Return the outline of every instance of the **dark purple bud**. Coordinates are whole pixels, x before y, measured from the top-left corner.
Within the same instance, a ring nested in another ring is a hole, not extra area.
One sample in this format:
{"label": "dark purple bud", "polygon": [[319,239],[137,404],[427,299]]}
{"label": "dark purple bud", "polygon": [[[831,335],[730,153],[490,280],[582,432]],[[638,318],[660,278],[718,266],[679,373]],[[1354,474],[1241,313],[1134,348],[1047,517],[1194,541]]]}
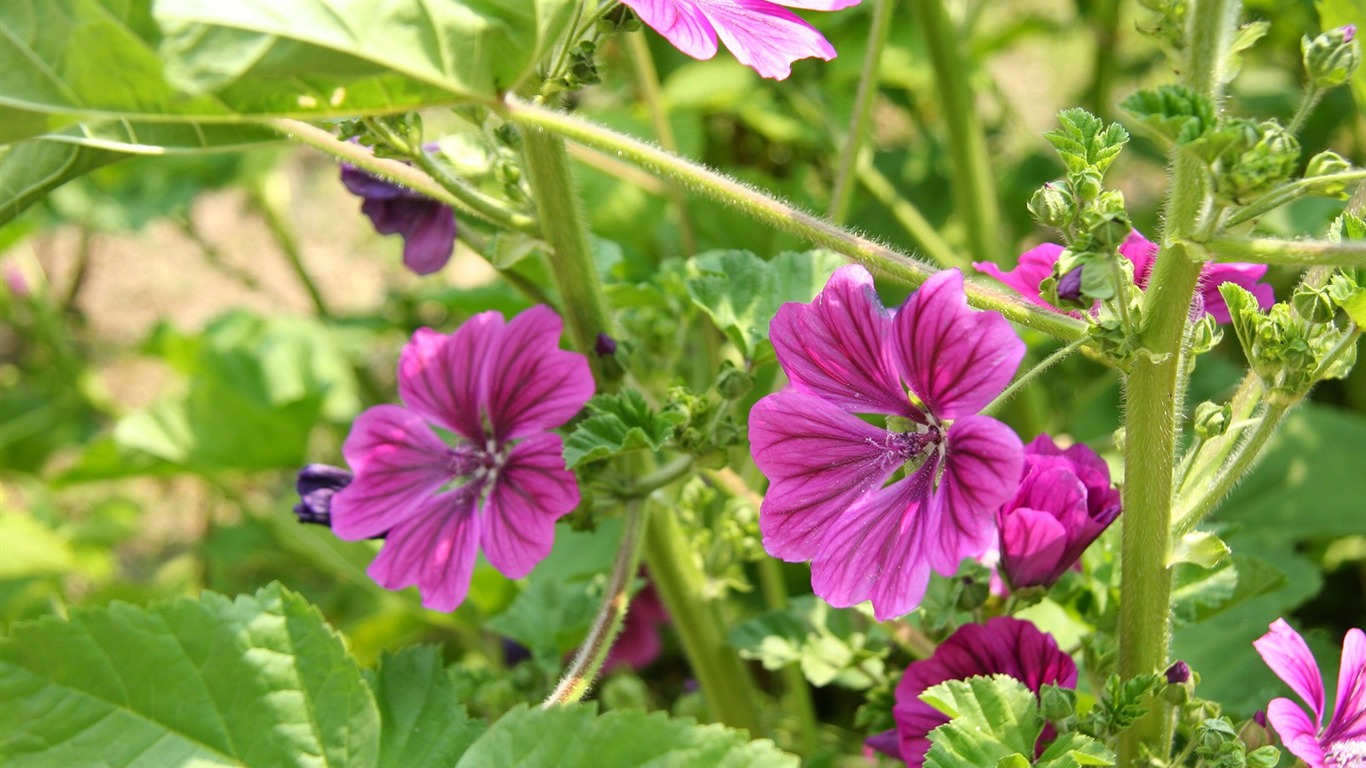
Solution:
{"label": "dark purple bud", "polygon": [[531,651],[525,646],[515,641],[508,638],[502,638],[502,647],[505,666],[510,667],[514,666],[520,662],[531,658]]}
{"label": "dark purple bud", "polygon": [[1343,43],[1350,43],[1354,39],[1356,30],[1356,24],[1347,24],[1342,27],[1343,39]]}
{"label": "dark purple bud", "polygon": [[902,760],[899,737],[895,729],[890,729],[867,737],[864,742],[865,748],[898,760]]}
{"label": "dark purple bud", "polygon": [[1257,710],[1252,717],[1253,722],[1265,729],[1267,725],[1267,716],[1265,710]]}
{"label": "dark purple bud", "polygon": [[1082,277],[1083,267],[1079,266],[1066,273],[1058,280],[1057,293],[1060,300],[1075,302],[1081,301]]}
{"label": "dark purple bud", "polygon": [[612,337],[605,333],[599,333],[596,338],[594,351],[600,357],[606,357],[614,355],[617,349],[617,343]]}
{"label": "dark purple bud", "polygon": [[324,464],[310,464],[299,471],[296,481],[296,488],[301,501],[294,506],[294,511],[300,522],[331,526],[330,507],[333,495],[351,482],[354,476],[349,470]]}
{"label": "dark purple bud", "polygon": [[1188,665],[1183,661],[1177,661],[1168,668],[1165,673],[1168,684],[1183,684],[1189,681],[1191,677],[1191,671]]}

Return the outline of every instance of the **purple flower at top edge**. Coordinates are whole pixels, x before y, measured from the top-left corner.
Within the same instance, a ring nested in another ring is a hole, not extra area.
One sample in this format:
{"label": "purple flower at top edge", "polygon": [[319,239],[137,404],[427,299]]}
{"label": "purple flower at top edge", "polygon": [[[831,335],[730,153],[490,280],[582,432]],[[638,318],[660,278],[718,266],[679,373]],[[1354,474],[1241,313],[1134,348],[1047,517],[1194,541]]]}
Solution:
{"label": "purple flower at top edge", "polygon": [[[1268,309],[1275,301],[1272,286],[1258,281],[1267,273],[1267,265],[1245,263],[1208,263],[1202,269],[1196,301],[1219,323],[1230,323],[1230,315],[1217,286],[1232,282],[1251,292],[1263,310]],[[1052,274],[1053,267],[1064,248],[1054,243],[1044,243],[1022,254],[1015,270],[1005,271],[992,263],[974,262],[973,266],[979,271],[988,274],[1006,284],[1031,303],[1055,309],[1040,297],[1039,284]],[[1119,254],[1133,264],[1136,285],[1146,288],[1152,267],[1155,262],[1158,246],[1133,230],[1119,247]],[[1070,289],[1079,288],[1081,272],[1073,269],[1060,283],[1058,290],[1063,295]],[[1073,287],[1069,279],[1077,284]]]}
{"label": "purple flower at top edge", "polygon": [[[585,356],[558,348],[563,323],[552,310],[538,305],[507,321],[497,312],[478,313],[449,336],[423,327],[403,349],[398,366],[398,389],[406,406],[382,405],[367,409],[356,420],[342,450],[356,477],[331,499],[332,528],[341,539],[358,540],[387,531],[386,542],[367,572],[382,586],[393,590],[416,584],[425,607],[450,612],[464,600],[479,549],[494,567],[509,578],[522,578],[551,550],[554,521],[577,506],[579,494],[574,475],[564,467],[561,438],[549,431],[574,416],[593,393],[594,385]],[[434,425],[455,435],[450,444],[433,432]]]}
{"label": "purple flower at top edge", "polygon": [[1326,726],[1322,726],[1325,704],[1323,681],[1316,661],[1302,637],[1281,618],[1270,624],[1270,631],[1253,643],[1265,662],[1312,710],[1312,723],[1303,709],[1287,698],[1276,698],[1267,706],[1267,718],[1288,750],[1312,768],[1366,768],[1366,634],[1360,629],[1350,629],[1344,638],[1334,711]]}
{"label": "purple flower at top edge", "polygon": [[[749,429],[754,460],[771,482],[759,513],[764,547],[770,554],[790,562],[811,561],[813,592],[838,608],[870,600],[878,621],[905,614],[921,601],[932,570],[952,575],[963,558],[980,555],[994,542],[994,512],[1015,490],[1023,460],[1020,439],[1006,425],[977,413],[1006,387],[1024,353],[1024,345],[1000,315],[968,308],[958,270],[944,271],[930,278],[893,316],[875,294],[871,275],[860,266],[839,268],[811,304],[786,303],[772,320],[770,336],[791,386],[760,400],[750,412]],[[855,413],[892,416],[886,427],[872,425]],[[886,483],[905,466],[905,477]]]}
{"label": "purple flower at top edge", "polygon": [[659,657],[662,647],[659,629],[671,619],[652,583],[648,583],[633,596],[621,630],[604,663],[604,671],[620,668],[642,669]]}
{"label": "purple flower at top edge", "polygon": [[[1028,622],[1009,617],[995,617],[982,624],[965,624],[935,649],[931,657],[909,664],[896,689],[893,716],[896,722],[897,754],[889,751],[890,743],[882,733],[865,742],[886,754],[903,759],[910,768],[921,768],[931,745],[929,733],[949,721],[949,717],[919,699],[926,689],[943,682],[984,675],[1006,674],[1022,682],[1037,695],[1045,684],[1073,688],[1079,675],[1073,659],[1061,650],[1054,639]],[[1046,729],[1039,739],[1041,746],[1053,737],[1051,729]]]}
{"label": "purple flower at top edge", "polygon": [[377,232],[384,235],[399,234],[404,238],[403,260],[408,269],[421,276],[438,272],[450,259],[454,250],[456,235],[456,221],[452,209],[448,206],[344,163],[341,167],[341,180],[348,190],[363,199],[361,211],[371,220]]}
{"label": "purple flower at top edge", "polygon": [[1080,554],[1119,516],[1121,509],[1120,492],[1111,485],[1108,465],[1086,445],[1076,444],[1062,451],[1048,435],[1040,435],[1026,447],[1020,484],[1013,496],[998,512],[1000,539],[1000,569],[1013,587],[1050,586],[1079,561]]}
{"label": "purple flower at top edge", "polygon": [[829,61],[836,56],[835,49],[816,29],[788,9],[835,11],[858,4],[859,0],[694,0],[622,0],[643,22],[663,36],[680,51],[698,60],[709,60],[718,52],[718,37],[741,63],[752,68],[763,77],[781,80],[790,76],[792,61],[814,57]]}

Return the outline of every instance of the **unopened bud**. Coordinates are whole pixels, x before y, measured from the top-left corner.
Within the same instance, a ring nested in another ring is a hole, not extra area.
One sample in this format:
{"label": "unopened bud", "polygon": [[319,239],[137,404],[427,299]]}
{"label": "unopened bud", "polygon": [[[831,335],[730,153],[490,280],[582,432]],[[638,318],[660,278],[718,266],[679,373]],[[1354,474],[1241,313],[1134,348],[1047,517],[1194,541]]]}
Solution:
{"label": "unopened bud", "polygon": [[[1351,171],[1352,167],[1348,161],[1329,149],[1314,156],[1308,162],[1304,176],[1305,181],[1333,176]],[[1315,194],[1332,197],[1346,198],[1349,182],[1331,178],[1323,178],[1319,181],[1311,183],[1310,191]]]}
{"label": "unopened bud", "polygon": [[1358,66],[1360,59],[1359,43],[1355,39],[1356,25],[1349,24],[1323,33],[1312,39],[1304,36],[1301,43],[1303,62],[1311,83],[1317,88],[1326,89],[1335,87],[1346,83]]}
{"label": "unopened bud", "polygon": [[617,343],[610,335],[600,332],[596,338],[594,348],[595,354],[599,357],[608,357],[614,355],[617,350]]}
{"label": "unopened bud", "polygon": [[1292,295],[1290,302],[1296,314],[1311,323],[1325,323],[1331,321],[1337,313],[1337,306],[1326,288],[1316,288],[1308,286],[1300,286]]}
{"label": "unopened bud", "polygon": [[1192,427],[1196,434],[1204,441],[1222,434],[1226,431],[1231,419],[1232,412],[1229,404],[1222,405],[1207,401],[1199,404],[1196,408],[1192,418]]}
{"label": "unopened bud", "polygon": [[1276,747],[1268,745],[1257,748],[1247,753],[1246,758],[1246,763],[1249,768],[1273,768],[1279,763],[1280,757],[1280,752]]}
{"label": "unopened bud", "polygon": [[1066,191],[1051,183],[1045,183],[1031,198],[1028,204],[1028,209],[1035,220],[1041,225],[1058,229],[1063,229],[1071,223],[1075,215],[1075,207],[1073,199]]}
{"label": "unopened bud", "polygon": [[1266,725],[1265,712],[1260,710],[1253,717],[1241,726],[1238,737],[1246,744],[1248,749],[1253,751],[1272,744],[1273,740],[1267,730]]}
{"label": "unopened bud", "polygon": [[1100,195],[1103,189],[1102,176],[1097,172],[1089,168],[1073,175],[1069,179],[1074,193],[1077,199],[1088,202],[1093,201]]}
{"label": "unopened bud", "polygon": [[1294,171],[1300,155],[1300,145],[1295,136],[1274,121],[1267,121],[1257,126],[1258,139],[1250,148],[1238,155],[1224,158],[1224,167],[1217,180],[1216,192],[1222,203],[1241,204],[1289,178]]}
{"label": "unopened bud", "polygon": [[735,367],[727,361],[722,364],[718,375],[716,385],[717,392],[725,399],[734,400],[741,398],[753,388],[754,384],[753,376],[746,372]]}
{"label": "unopened bud", "polygon": [[[1198,291],[1193,299],[1199,300],[1198,314],[1194,320],[1190,332],[1190,349],[1191,353],[1198,355],[1209,351],[1222,340],[1223,333],[1214,317],[1204,312],[1203,296]],[[1194,307],[1192,311],[1197,311]]]}

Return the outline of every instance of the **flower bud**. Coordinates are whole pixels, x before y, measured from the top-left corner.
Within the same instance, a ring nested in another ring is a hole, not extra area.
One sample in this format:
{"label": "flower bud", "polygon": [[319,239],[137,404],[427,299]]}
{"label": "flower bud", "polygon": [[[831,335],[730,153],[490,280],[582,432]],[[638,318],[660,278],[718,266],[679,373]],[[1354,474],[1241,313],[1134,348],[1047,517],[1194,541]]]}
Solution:
{"label": "flower bud", "polygon": [[719,370],[716,385],[717,392],[725,399],[734,400],[741,398],[753,388],[754,382],[753,376],[746,372],[725,361]]}
{"label": "flower bud", "polygon": [[1293,292],[1290,302],[1296,314],[1310,323],[1325,323],[1331,321],[1337,313],[1337,307],[1326,288],[1318,288],[1302,285]]}
{"label": "flower bud", "polygon": [[1096,250],[1109,251],[1116,249],[1126,240],[1133,228],[1125,212],[1121,210],[1117,212],[1097,212],[1089,211],[1083,215],[1083,222],[1087,233],[1093,236]]}
{"label": "flower bud", "polygon": [[1191,353],[1198,355],[1209,351],[1221,341],[1223,334],[1216,318],[1205,311],[1205,302],[1202,293],[1198,292],[1193,297],[1191,312],[1197,315],[1190,330],[1190,349]]}
{"label": "flower bud", "polygon": [[299,471],[296,480],[296,489],[301,499],[293,509],[300,523],[310,523],[330,526],[331,522],[330,508],[332,499],[335,493],[350,484],[354,477],[353,473],[342,468],[321,464],[310,464]]}
{"label": "flower bud", "polygon": [[1082,201],[1088,202],[1096,200],[1103,190],[1101,173],[1089,168],[1069,177],[1069,181],[1076,198]]}
{"label": "flower bud", "polygon": [[1238,736],[1247,746],[1251,750],[1255,751],[1272,744],[1273,740],[1267,730],[1264,710],[1259,710],[1254,716],[1241,726]]}
{"label": "flower bud", "polygon": [[1031,198],[1028,204],[1028,209],[1035,220],[1041,225],[1058,229],[1063,229],[1071,223],[1076,213],[1074,201],[1064,190],[1051,183],[1045,183]]}
{"label": "flower bud", "polygon": [[1045,685],[1040,692],[1041,712],[1046,719],[1052,722],[1058,722],[1066,720],[1076,714],[1076,694],[1075,690],[1053,685]]}
{"label": "flower bud", "polygon": [[1203,440],[1207,440],[1222,434],[1226,431],[1231,419],[1232,412],[1229,404],[1218,404],[1208,401],[1199,404],[1196,408],[1192,418],[1192,427],[1196,434]]}
{"label": "flower bud", "polygon": [[1217,178],[1216,194],[1223,204],[1242,204],[1289,178],[1295,170],[1300,154],[1300,145],[1295,136],[1274,121],[1267,121],[1257,126],[1258,139],[1249,149],[1233,156],[1222,155],[1223,167]]}
{"label": "flower bud", "polygon": [[1251,751],[1246,754],[1246,763],[1249,768],[1273,768],[1279,763],[1280,755],[1280,751],[1274,746],[1267,745]]}
{"label": "flower bud", "polygon": [[1306,36],[1302,38],[1301,47],[1305,69],[1313,86],[1322,89],[1332,88],[1346,83],[1358,66],[1360,59],[1359,43],[1355,40],[1356,25],[1349,24],[1325,32],[1312,39]]}
{"label": "flower bud", "polygon": [[1168,684],[1162,693],[1165,700],[1174,705],[1179,706],[1189,702],[1194,690],[1194,683],[1189,666],[1183,661],[1178,660],[1165,671],[1165,676]]}
{"label": "flower bud", "polygon": [[[1310,180],[1345,173],[1352,170],[1351,164],[1337,153],[1327,150],[1312,157],[1308,162],[1303,179]],[[1310,193],[1331,197],[1346,198],[1349,182],[1332,179],[1324,179],[1309,186]]]}

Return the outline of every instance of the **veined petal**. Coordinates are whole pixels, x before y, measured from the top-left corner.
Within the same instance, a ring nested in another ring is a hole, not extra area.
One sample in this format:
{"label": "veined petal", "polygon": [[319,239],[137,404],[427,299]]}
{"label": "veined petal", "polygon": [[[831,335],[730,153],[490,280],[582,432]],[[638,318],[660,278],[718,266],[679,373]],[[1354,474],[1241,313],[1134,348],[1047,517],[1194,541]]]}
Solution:
{"label": "veined petal", "polygon": [[378,555],[366,572],[384,588],[395,590],[416,584],[421,594],[423,605],[429,609],[446,612],[454,610],[465,599],[476,559],[480,525],[474,510],[477,494],[467,487],[435,496],[406,523],[390,531]]}
{"label": "veined petal", "polygon": [[624,4],[631,8],[643,22],[663,36],[680,51],[696,59],[703,60],[712,58],[718,49],[716,32],[693,0],[623,0]]}
{"label": "veined petal", "polygon": [[896,375],[887,352],[887,342],[893,321],[875,292],[871,275],[862,266],[850,265],[836,270],[820,293],[808,304],[789,302],[780,307],[769,328],[776,354],[795,390],[821,397],[850,412],[911,415],[908,399]]}
{"label": "veined petal", "polygon": [[452,478],[449,461],[450,448],[434,434],[419,415],[396,405],[381,405],[366,410],[355,421],[341,451],[356,474],[354,479],[332,497],[330,510],[332,530],[342,539],[357,540],[377,536],[402,524],[423,504]]}
{"label": "veined petal", "polygon": [[1331,720],[1324,733],[1323,741],[1332,749],[1332,744],[1343,741],[1362,741],[1362,747],[1366,749],[1366,633],[1355,628],[1348,631],[1344,639],[1334,712]]}
{"label": "veined petal", "polygon": [[595,386],[587,360],[583,355],[558,348],[563,325],[560,317],[547,306],[535,306],[521,313],[508,324],[490,355],[487,391],[487,413],[494,437],[499,442],[514,439],[560,426],[574,416],[592,395]]}
{"label": "veined petal", "polygon": [[549,554],[553,544],[555,520],[574,509],[580,498],[574,475],[564,467],[561,438],[552,434],[540,434],[524,440],[514,447],[493,484],[483,508],[484,521],[481,532],[481,545],[488,562],[509,578],[522,578]]}
{"label": "veined petal", "polygon": [[453,212],[448,206],[432,201],[396,202],[393,207],[407,209],[409,214],[399,231],[404,237],[403,261],[407,268],[418,275],[430,275],[442,269],[453,255],[456,237],[456,220]]}
{"label": "veined petal", "polygon": [[489,361],[503,331],[504,321],[499,313],[491,311],[472,316],[452,334],[446,335],[428,328],[419,328],[402,351],[398,367],[398,389],[406,405],[432,422],[451,430],[481,446],[484,442],[481,409],[485,399]]}
{"label": "veined petal", "polygon": [[764,0],[699,0],[697,6],[710,22],[719,38],[740,62],[752,68],[763,77],[781,80],[790,75],[792,61],[814,57],[829,61],[836,56],[835,49],[815,28],[787,9]]}
{"label": "veined petal", "polygon": [[1001,566],[1011,585],[1016,588],[1052,584],[1068,564],[1059,565],[1063,558],[1067,540],[1067,531],[1059,521],[1049,513],[1034,509],[1020,508],[1003,515],[1000,521],[1001,553]]}
{"label": "veined petal", "polygon": [[983,416],[965,416],[952,423],[945,437],[947,447],[942,476],[929,501],[933,542],[925,548],[934,568],[942,573],[953,573],[962,558],[979,556],[992,542],[995,531],[994,513],[1015,491],[1018,486],[1023,460],[1023,450],[1019,439],[1009,427],[994,419]]}
{"label": "veined petal", "polygon": [[1324,691],[1321,675],[1315,659],[1301,636],[1283,619],[1278,619],[1270,625],[1270,631],[1254,642],[1254,646],[1270,669],[1310,706],[1314,714],[1314,731],[1322,720],[1324,709]]}
{"label": "veined petal", "polygon": [[1267,710],[1267,719],[1281,739],[1286,749],[1306,763],[1311,768],[1329,768],[1324,749],[1317,738],[1317,725],[1311,721],[1302,708],[1287,698],[1277,698],[1269,703]]}
{"label": "veined petal", "polygon": [[968,307],[963,290],[963,277],[957,270],[945,270],[931,277],[910,298],[895,318],[892,345],[902,374],[913,392],[927,404],[928,410],[940,419],[953,419],[978,412],[1007,386],[1025,353],[1025,346],[1002,316],[994,312],[979,312]]}
{"label": "veined petal", "polygon": [[765,549],[773,556],[793,562],[811,559],[820,549],[833,523],[854,501],[877,488],[904,462],[887,444],[889,434],[817,397],[789,390],[762,398],[749,413],[749,433],[755,462],[771,483],[759,513]]}
{"label": "veined petal", "polygon": [[1020,255],[1016,268],[1008,272],[989,262],[973,262],[974,268],[995,278],[1013,289],[1024,298],[1035,304],[1059,311],[1055,308],[1040,297],[1040,283],[1052,274],[1053,267],[1064,249],[1060,244],[1044,243]]}
{"label": "veined petal", "polygon": [[820,11],[835,11],[858,5],[861,0],[769,0],[775,4],[796,9]]}

